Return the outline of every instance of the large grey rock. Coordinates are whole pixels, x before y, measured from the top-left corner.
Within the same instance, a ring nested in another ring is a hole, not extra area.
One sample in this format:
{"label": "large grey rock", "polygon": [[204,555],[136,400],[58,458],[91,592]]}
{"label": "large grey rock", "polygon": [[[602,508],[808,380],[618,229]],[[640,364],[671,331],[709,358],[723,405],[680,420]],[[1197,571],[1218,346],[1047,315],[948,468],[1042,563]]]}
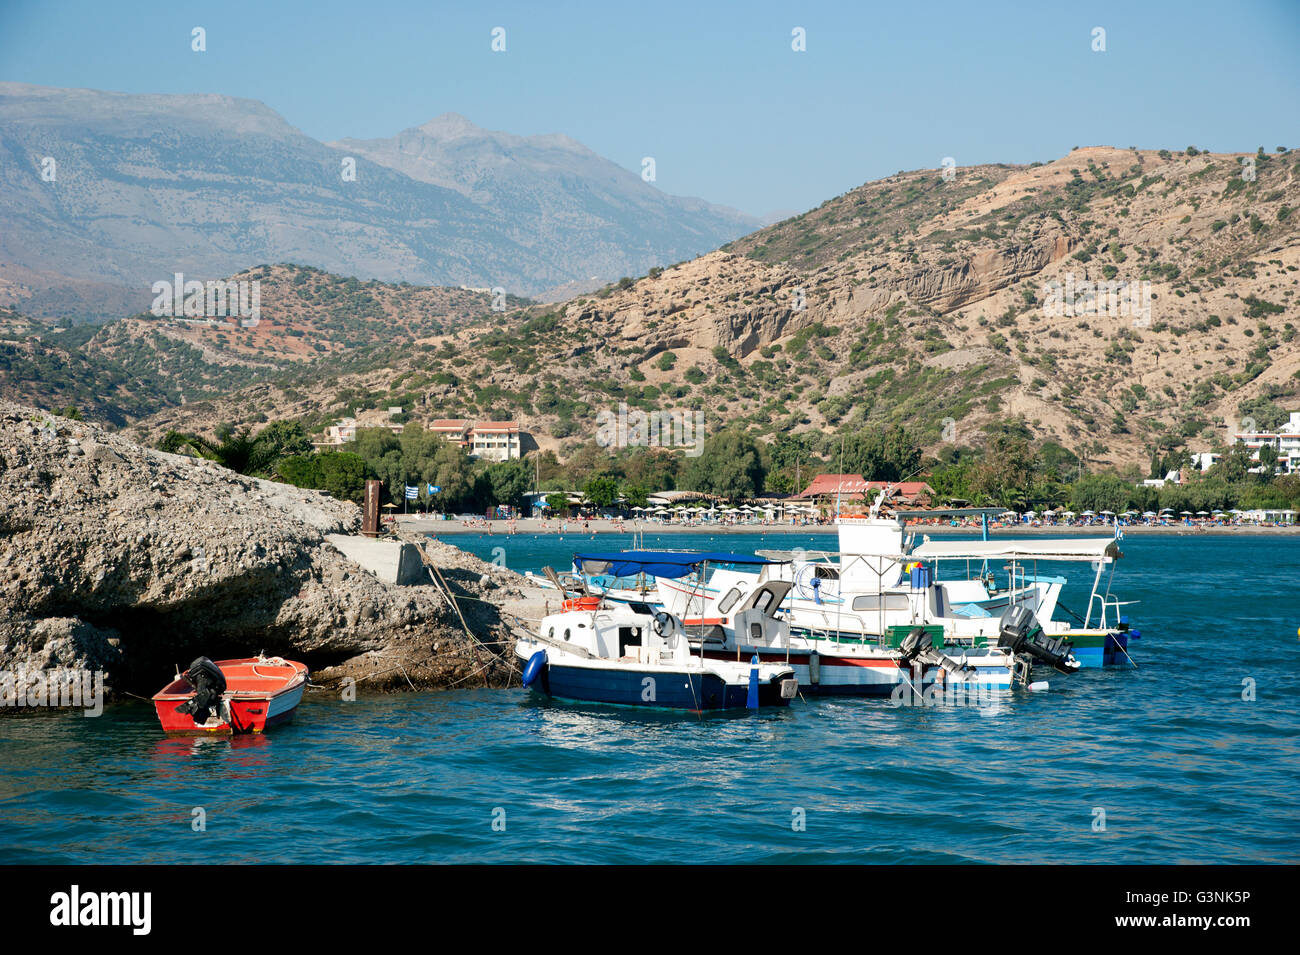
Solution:
{"label": "large grey rock", "polygon": [[[214,657],[269,652],[293,656],[337,676],[367,677],[383,668],[382,685],[459,685],[503,679],[505,671],[483,644],[505,653],[505,632],[493,603],[465,599],[463,611],[474,636],[466,636],[456,615],[433,586],[392,586],[367,573],[325,541],[328,535],[355,533],[361,520],[357,506],[279,483],[244,477],[209,462],[142,448],[88,423],[50,417],[32,409],[0,402],[0,614],[0,670],[22,666],[83,666],[108,669],[118,687],[150,692],[199,653]],[[477,596],[488,564],[448,547],[433,547],[451,587],[466,597]]]}

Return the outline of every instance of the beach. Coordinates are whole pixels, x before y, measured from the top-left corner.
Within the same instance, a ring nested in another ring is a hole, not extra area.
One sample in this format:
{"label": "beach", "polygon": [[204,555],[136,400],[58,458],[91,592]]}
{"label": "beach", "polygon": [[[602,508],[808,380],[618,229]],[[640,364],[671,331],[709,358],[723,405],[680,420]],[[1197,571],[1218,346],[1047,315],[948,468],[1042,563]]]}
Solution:
{"label": "beach", "polygon": [[[716,534],[758,535],[776,533],[832,533],[836,525],[829,523],[795,523],[785,522],[729,524],[706,523],[685,524],[630,520],[620,522],[603,519],[572,519],[563,526],[561,521],[532,518],[487,520],[479,517],[472,522],[421,515],[397,515],[395,521],[403,531],[440,536],[456,535],[565,534],[625,534],[641,532],[649,534]],[[1275,525],[1198,523],[1194,524],[1171,523],[1167,524],[1122,524],[1123,534],[1155,534],[1185,536],[1274,534],[1292,535],[1300,533],[1300,525]],[[990,523],[989,530],[991,536],[1072,536],[1077,535],[1112,536],[1114,525],[1102,524],[1047,525]],[[907,525],[909,530],[922,533],[980,534],[979,524],[911,521]]]}

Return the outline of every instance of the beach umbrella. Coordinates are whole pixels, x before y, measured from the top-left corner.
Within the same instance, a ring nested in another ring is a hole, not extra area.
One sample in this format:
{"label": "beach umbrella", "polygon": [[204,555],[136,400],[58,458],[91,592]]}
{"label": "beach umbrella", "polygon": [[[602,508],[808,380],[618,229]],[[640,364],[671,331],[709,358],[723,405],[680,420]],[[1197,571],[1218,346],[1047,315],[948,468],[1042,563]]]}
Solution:
{"label": "beach umbrella", "polygon": [[1089,510],[1085,510],[1081,516],[1090,517],[1095,516],[1095,512]]}
{"label": "beach umbrella", "polygon": [[1196,516],[1209,516],[1208,512],[1202,511],[1198,511],[1197,513],[1196,511]]}
{"label": "beach umbrella", "polygon": [[1071,511],[1065,511],[1062,516],[1068,517],[1072,517],[1076,516],[1075,512]]}
{"label": "beach umbrella", "polygon": [[1186,511],[1181,511],[1179,516],[1193,516],[1192,512]]}
{"label": "beach umbrella", "polygon": [[1101,514],[1105,516],[1114,516],[1114,512],[1107,510],[1102,510]]}
{"label": "beach umbrella", "polygon": [[1153,517],[1157,516],[1155,512],[1147,511],[1142,514],[1143,517]]}

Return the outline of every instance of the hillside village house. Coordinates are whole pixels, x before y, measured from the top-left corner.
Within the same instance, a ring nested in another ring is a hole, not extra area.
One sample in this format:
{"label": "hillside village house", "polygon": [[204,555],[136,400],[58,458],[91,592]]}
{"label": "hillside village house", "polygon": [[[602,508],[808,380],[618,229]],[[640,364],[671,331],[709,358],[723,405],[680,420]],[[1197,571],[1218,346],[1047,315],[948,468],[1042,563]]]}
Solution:
{"label": "hillside village house", "polygon": [[372,427],[386,427],[395,434],[400,434],[404,425],[390,420],[393,416],[401,414],[401,407],[389,407],[385,412],[375,411],[364,413],[358,418],[348,417],[340,419],[337,423],[326,428],[324,438],[313,442],[314,446],[320,448],[336,448],[356,439],[357,428]]}
{"label": "hillside village house", "polygon": [[929,507],[936,493],[926,482],[916,481],[894,483],[864,480],[861,475],[845,474],[823,474],[817,476],[796,498],[804,500],[810,500],[820,506],[834,507],[837,501],[844,507],[860,507],[864,500],[873,503],[880,490],[888,485],[894,488],[888,503],[896,506]]}
{"label": "hillside village house", "polygon": [[1300,412],[1291,412],[1287,423],[1283,424],[1277,432],[1240,432],[1235,435],[1235,440],[1243,443],[1253,451],[1252,458],[1258,462],[1260,449],[1265,446],[1271,446],[1277,450],[1277,467],[1280,472],[1288,474],[1300,473]]}
{"label": "hillside village house", "polygon": [[[466,449],[471,457],[502,461],[520,458],[523,433],[518,423],[513,421],[488,421],[475,423],[467,419],[436,419],[428,426],[429,430]],[[344,418],[326,428],[324,438],[312,443],[319,448],[337,448],[355,439],[358,428],[371,427],[386,427],[395,434],[401,434],[406,424],[388,420],[402,412],[401,407],[393,407],[384,412],[371,412],[356,418]]]}
{"label": "hillside village house", "polygon": [[497,461],[517,459],[521,457],[522,432],[518,421],[489,421],[474,423],[467,419],[435,419],[430,426],[430,430],[468,450],[471,457]]}

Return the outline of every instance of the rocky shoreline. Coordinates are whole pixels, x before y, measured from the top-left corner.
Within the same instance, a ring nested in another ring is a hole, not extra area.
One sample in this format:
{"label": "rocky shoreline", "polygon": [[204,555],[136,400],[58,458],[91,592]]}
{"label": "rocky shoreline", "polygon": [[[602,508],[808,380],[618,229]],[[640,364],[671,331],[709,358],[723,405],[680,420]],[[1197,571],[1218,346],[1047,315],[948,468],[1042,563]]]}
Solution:
{"label": "rocky shoreline", "polygon": [[0,671],[12,674],[66,668],[104,671],[110,694],[150,695],[199,654],[218,659],[267,652],[297,659],[311,667],[313,683],[331,686],[355,679],[358,690],[508,685],[516,677],[506,605],[525,613],[533,597],[523,577],[435,540],[424,543],[425,556],[438,567],[460,610],[452,606],[439,585],[389,585],[359,567],[327,542],[326,535],[358,532],[360,508],[313,491],[239,475],[212,462],[143,448],[88,422],[69,420],[16,404],[0,401]]}

